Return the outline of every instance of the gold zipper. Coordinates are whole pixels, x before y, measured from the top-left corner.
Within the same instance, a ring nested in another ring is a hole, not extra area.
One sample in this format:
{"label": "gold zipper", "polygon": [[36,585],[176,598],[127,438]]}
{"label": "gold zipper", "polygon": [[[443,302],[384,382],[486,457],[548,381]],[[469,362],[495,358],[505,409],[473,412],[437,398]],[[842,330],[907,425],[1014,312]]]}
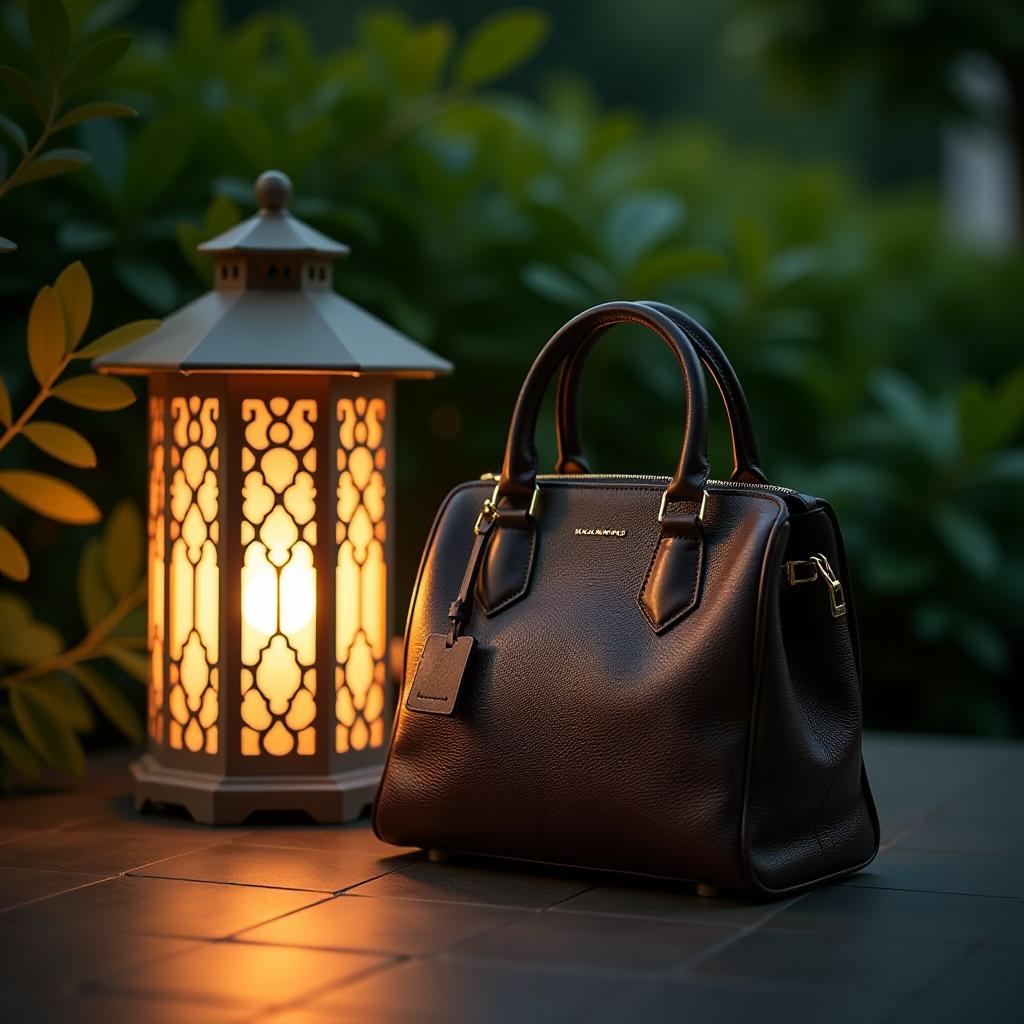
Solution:
{"label": "gold zipper", "polygon": [[[583,473],[579,474],[563,473],[537,474],[537,480],[550,480],[571,479],[584,481],[588,479],[595,480],[610,479],[655,481],[667,483],[672,477],[665,475],[619,473]],[[709,479],[707,484],[719,487],[729,487],[741,489],[753,488],[781,494],[799,495],[798,491],[781,485],[753,482]],[[488,472],[479,476],[482,481],[495,482],[499,477],[498,473]]]}

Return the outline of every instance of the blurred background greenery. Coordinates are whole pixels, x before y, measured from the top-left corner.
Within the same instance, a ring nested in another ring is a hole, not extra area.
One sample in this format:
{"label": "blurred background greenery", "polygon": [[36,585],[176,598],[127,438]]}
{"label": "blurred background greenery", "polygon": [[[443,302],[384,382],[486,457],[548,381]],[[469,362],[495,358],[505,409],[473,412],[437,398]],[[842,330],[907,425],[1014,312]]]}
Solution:
{"label": "blurred background greenery", "polygon": [[[834,5],[807,0],[635,0],[627,6],[568,0],[541,10],[447,0],[370,4],[68,0],[77,39],[132,33],[135,43],[94,88],[140,112],[138,119],[89,119],[66,132],[89,165],[21,189],[0,201],[0,232],[20,246],[0,263],[1,368],[17,408],[33,394],[23,340],[32,296],[71,262],[81,259],[94,282],[96,330],[169,312],[207,288],[210,268],[193,247],[252,211],[251,181],[263,168],[280,167],[296,182],[295,213],[354,249],[336,271],[337,288],[457,364],[453,379],[400,386],[398,445],[398,593],[403,604],[434,509],[452,483],[497,467],[514,398],[530,360],[552,331],[582,307],[611,298],[662,298],[705,321],[736,363],[752,406],[770,479],[832,498],[847,533],[863,635],[868,726],[1006,735],[1023,734],[1024,556],[1019,509],[1024,496],[1024,265],[1020,171],[1024,132],[1024,12],[996,0]],[[600,346],[587,373],[584,423],[594,465],[608,470],[667,471],[679,444],[681,388],[669,357],[650,339],[624,331]],[[34,572],[18,592],[67,638],[83,631],[74,570],[92,528],[58,526],[5,501],[0,515],[29,548]],[[146,466],[142,404],[110,415],[80,414],[100,455],[95,470],[64,472],[107,513],[126,497],[142,504]],[[21,3],[7,3],[0,18],[0,61],[31,71],[39,67]],[[4,113],[27,126],[33,117],[19,90],[1,83]],[[13,466],[42,466],[47,457],[26,446],[9,451]],[[727,447],[719,418],[713,465],[724,476]]]}

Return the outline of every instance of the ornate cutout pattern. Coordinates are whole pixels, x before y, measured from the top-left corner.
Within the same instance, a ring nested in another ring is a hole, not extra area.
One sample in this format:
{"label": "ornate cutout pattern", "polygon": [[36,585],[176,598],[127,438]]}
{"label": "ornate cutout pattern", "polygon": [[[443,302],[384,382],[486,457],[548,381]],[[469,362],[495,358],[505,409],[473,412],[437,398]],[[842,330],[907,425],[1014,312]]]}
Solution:
{"label": "ornate cutout pattern", "polygon": [[220,403],[216,397],[171,397],[171,443],[169,447],[170,493],[168,603],[168,743],[171,748],[214,754],[218,748],[219,678],[219,569],[217,552],[219,497],[218,477],[219,451],[217,446]]}
{"label": "ornate cutout pattern", "polygon": [[317,420],[317,404],[313,399],[243,399],[241,411],[245,437],[241,452],[243,478],[241,540],[242,547],[241,698],[241,751],[243,755],[313,755],[316,751],[316,571],[315,567],[317,455],[314,426]]}
{"label": "ornate cutout pattern", "polygon": [[165,471],[164,424],[165,400],[162,395],[152,395],[149,400],[150,456],[150,470],[148,504],[148,633],[151,662],[147,721],[149,734],[158,744],[163,738],[164,704],[164,665],[165,521],[166,480]]}
{"label": "ornate cutout pattern", "polygon": [[385,700],[387,636],[387,571],[384,545],[386,540],[384,427],[387,410],[384,398],[340,398],[337,405],[338,437],[337,461],[338,473],[336,541],[337,545],[336,588],[335,750],[339,753],[383,746],[385,736]]}

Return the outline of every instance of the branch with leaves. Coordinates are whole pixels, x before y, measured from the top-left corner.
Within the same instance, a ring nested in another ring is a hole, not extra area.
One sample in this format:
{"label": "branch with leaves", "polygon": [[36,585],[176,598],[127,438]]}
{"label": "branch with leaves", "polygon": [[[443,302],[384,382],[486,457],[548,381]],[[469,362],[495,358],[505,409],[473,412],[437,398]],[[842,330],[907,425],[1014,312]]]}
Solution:
{"label": "branch with leaves", "polygon": [[[20,123],[5,115],[0,115],[0,129],[14,145],[18,154],[10,172],[6,172],[6,161],[0,162],[0,199],[16,188],[75,170],[89,163],[91,158],[87,152],[74,148],[47,148],[53,136],[88,120],[137,116],[137,112],[131,107],[116,102],[98,101],[69,106],[67,101],[117,64],[131,45],[132,37],[126,34],[115,34],[81,45],[74,37],[74,28],[63,0],[32,0],[27,9],[28,28],[43,74],[42,83],[17,67],[0,64],[0,76],[25,102],[39,120],[40,126],[33,142]],[[6,238],[0,238],[0,252],[13,251],[17,245]]]}
{"label": "branch with leaves", "polygon": [[6,666],[0,681],[0,785],[10,786],[12,770],[25,778],[37,775],[44,764],[68,775],[79,776],[84,772],[84,754],[79,737],[95,727],[94,706],[126,737],[139,744],[143,734],[135,707],[120,685],[96,667],[106,659],[121,668],[130,678],[145,685],[149,667],[145,654],[144,618],[146,598],[143,525],[136,507],[125,501],[114,508],[101,538],[92,538],[85,547],[78,569],[79,605],[87,629],[79,641],[66,647],[60,633],[51,625],[36,620],[24,599],[9,593],[0,594],[0,662]]}
{"label": "branch with leaves", "polygon": [[[96,454],[91,444],[80,433],[60,423],[34,418],[43,404],[50,398],[84,409],[106,412],[121,409],[135,402],[134,392],[121,380],[88,373],[61,379],[72,363],[89,360],[139,339],[160,324],[157,320],[138,320],[111,331],[79,348],[91,315],[93,298],[90,278],[80,261],[63,270],[53,286],[45,286],[36,297],[29,315],[27,347],[29,363],[40,389],[15,417],[6,384],[0,378],[0,454],[19,435],[49,456],[79,469],[96,466]],[[52,475],[33,470],[0,468],[0,491],[35,512],[59,522],[78,525],[98,522],[102,515],[93,501],[76,487]],[[10,530],[0,524],[0,573],[19,582],[27,579],[30,570],[27,554]]]}

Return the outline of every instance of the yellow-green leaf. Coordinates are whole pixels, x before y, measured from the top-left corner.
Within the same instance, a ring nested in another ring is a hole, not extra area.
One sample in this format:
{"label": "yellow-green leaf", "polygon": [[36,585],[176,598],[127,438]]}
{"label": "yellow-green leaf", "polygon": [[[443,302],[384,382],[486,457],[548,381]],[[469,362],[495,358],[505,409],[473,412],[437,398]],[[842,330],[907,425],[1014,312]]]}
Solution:
{"label": "yellow-green leaf", "polygon": [[141,743],[143,738],[140,718],[136,710],[115,683],[105,678],[89,666],[80,664],[71,667],[69,671],[101,711],[122,734],[136,744]]}
{"label": "yellow-green leaf", "polygon": [[0,574],[18,582],[24,582],[29,577],[29,560],[22,546],[6,527],[0,525]]}
{"label": "yellow-green leaf", "polygon": [[51,456],[78,468],[93,468],[96,464],[96,454],[91,444],[78,432],[61,424],[45,421],[27,423],[22,432],[34,445]]}
{"label": "yellow-green leaf", "polygon": [[37,757],[23,740],[13,732],[0,728],[0,754],[15,771],[26,777],[34,777],[39,774],[40,766]]}
{"label": "yellow-green leaf", "polygon": [[60,654],[64,647],[62,638],[54,627],[34,619],[31,609],[27,603],[13,593],[2,593],[0,597],[0,660],[22,666],[34,664]]}
{"label": "yellow-green leaf", "polygon": [[0,65],[0,76],[8,82],[32,107],[42,122],[46,123],[48,116],[48,110],[46,101],[38,86],[23,72],[16,68],[6,65]]}
{"label": "yellow-green leaf", "polygon": [[73,681],[55,673],[35,679],[24,684],[29,691],[39,694],[50,703],[56,714],[69,724],[74,731],[80,733],[87,733],[95,726],[95,718],[90,705]]}
{"label": "yellow-green leaf", "polygon": [[8,188],[22,186],[75,170],[91,162],[91,155],[85,151],[69,148],[63,148],[47,151],[25,165],[11,177]]}
{"label": "yellow-green leaf", "polygon": [[16,501],[36,512],[59,522],[80,525],[98,522],[101,517],[100,511],[93,501],[77,488],[59,479],[39,472],[27,470],[1,470],[0,475],[0,490]]}
{"label": "yellow-green leaf", "polygon": [[109,102],[93,102],[81,105],[70,110],[63,114],[55,125],[54,131],[62,130],[83,122],[89,120],[105,118],[116,118],[135,117],[139,113],[133,108],[124,104]]}
{"label": "yellow-green leaf", "polygon": [[80,342],[91,315],[93,303],[93,292],[90,278],[81,261],[76,261],[63,270],[55,283],[55,290],[63,307],[67,329],[67,351],[74,350]]}
{"label": "yellow-green leaf", "polygon": [[119,349],[145,336],[160,326],[161,321],[157,319],[143,319],[126,324],[107,333],[96,339],[84,347],[75,354],[75,358],[82,359],[91,359]]}
{"label": "yellow-green leaf", "polygon": [[51,702],[39,693],[33,692],[24,685],[17,685],[9,688],[11,704],[15,719],[25,738],[34,751],[45,761],[58,770],[69,775],[78,776],[84,773],[84,756],[82,748],[70,725],[55,711]]}
{"label": "yellow-green leaf", "polygon": [[141,517],[135,505],[129,501],[121,501],[115,506],[108,519],[103,536],[103,555],[105,574],[115,595],[123,597],[132,591],[139,582],[143,569],[144,531]]}
{"label": "yellow-green leaf", "polygon": [[48,385],[53,379],[66,353],[66,335],[64,314],[59,297],[54,289],[45,285],[37,295],[30,312],[28,327],[28,351],[30,364],[37,381],[42,385]]}
{"label": "yellow-green leaf", "polygon": [[9,427],[13,419],[13,413],[9,393],[6,384],[2,378],[0,378],[0,422],[5,427]]}
{"label": "yellow-green leaf", "polygon": [[114,599],[109,590],[102,568],[102,546],[99,538],[93,537],[85,544],[78,568],[77,586],[79,605],[83,619],[89,628],[93,627],[114,607]]}
{"label": "yellow-green leaf", "polygon": [[494,80],[508,73],[524,62],[541,46],[550,29],[550,19],[543,11],[529,9],[512,9],[495,14],[481,22],[468,36],[456,65],[455,82],[464,86],[478,86]]}
{"label": "yellow-green leaf", "polygon": [[119,379],[92,374],[85,374],[59,383],[53,388],[52,395],[77,407],[100,411],[110,411],[124,408],[135,401],[135,394],[128,385]]}
{"label": "yellow-green leaf", "polygon": [[141,653],[124,649],[119,647],[111,647],[106,651],[109,657],[137,681],[144,685],[148,683],[150,670],[150,663],[148,658]]}

